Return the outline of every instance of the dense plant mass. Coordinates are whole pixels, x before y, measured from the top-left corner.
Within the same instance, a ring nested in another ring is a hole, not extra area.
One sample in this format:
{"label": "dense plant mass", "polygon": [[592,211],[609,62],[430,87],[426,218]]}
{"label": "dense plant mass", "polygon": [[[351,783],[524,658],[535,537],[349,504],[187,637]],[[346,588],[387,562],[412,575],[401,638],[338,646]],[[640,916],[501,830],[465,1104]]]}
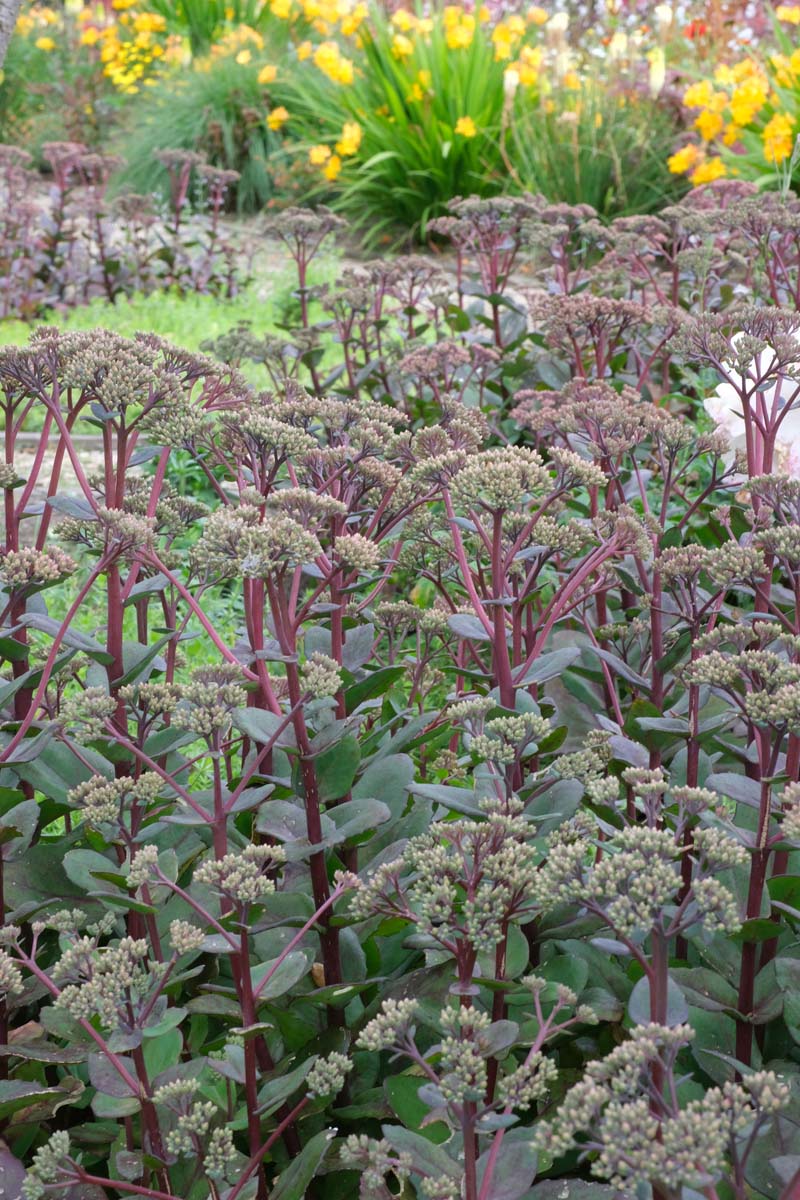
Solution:
{"label": "dense plant mass", "polygon": [[423,237],[428,224],[457,195],[538,192],[554,200],[591,203],[604,216],[650,210],[682,193],[683,181],[666,166],[680,129],[673,76],[697,55],[680,14],[661,4],[649,26],[628,13],[608,13],[596,21],[534,6],[518,11],[453,4],[418,11],[347,0],[256,0],[230,5],[204,0],[111,0],[111,4],[70,4],[64,12],[38,3],[24,7],[0,85],[0,136],[40,155],[42,144],[74,140],[122,157],[113,186],[144,193],[167,185],[157,152],[182,148],[240,176],[230,198],[244,212],[313,189],[319,199],[334,201],[364,239]]}
{"label": "dense plant mass", "polygon": [[238,175],[203,162],[198,154],[181,150],[163,151],[158,157],[169,178],[169,204],[159,204],[154,196],[127,193],[114,199],[109,195],[109,179],[120,162],[112,156],[90,151],[81,142],[48,142],[41,150],[52,173],[52,183],[44,200],[39,174],[31,168],[31,155],[20,147],[0,143],[0,289],[0,319],[14,315],[26,320],[49,310],[81,305],[100,295],[112,304],[121,296],[149,293],[156,289],[170,289],[175,295],[202,291],[231,298],[247,275],[247,261],[221,221],[226,199]]}
{"label": "dense plant mass", "polygon": [[24,3],[0,80],[0,138],[33,154],[37,167],[49,169],[45,146],[75,141],[116,160],[110,191],[168,195],[170,183],[160,154],[181,149],[222,170],[238,173],[226,202],[244,213],[313,196],[342,212],[365,244],[427,238],[430,224],[457,195],[542,194],[553,202],[590,203],[603,218],[657,210],[694,186],[728,176],[787,186],[797,165],[800,6],[726,3],[628,6],[615,4],[386,6],[360,0],[145,0],[67,0],[63,7]]}
{"label": "dense plant mass", "polygon": [[[323,290],[308,275],[341,220],[326,210],[287,210],[271,223],[297,265],[296,307],[281,337],[240,325],[196,356],[155,337],[34,331],[27,346],[0,352],[4,427],[0,775],[2,854],[0,1161],[9,1195],[200,1200],[417,1197],[421,1200],[545,1200],[557,1196],[795,1200],[800,1179],[798,895],[800,891],[800,490],[795,407],[800,389],[800,204],[724,180],[659,213],[602,226],[591,209],[533,198],[459,201],[432,228],[454,246],[454,271],[420,256],[365,263]],[[239,370],[261,362],[267,391],[253,391]]]}

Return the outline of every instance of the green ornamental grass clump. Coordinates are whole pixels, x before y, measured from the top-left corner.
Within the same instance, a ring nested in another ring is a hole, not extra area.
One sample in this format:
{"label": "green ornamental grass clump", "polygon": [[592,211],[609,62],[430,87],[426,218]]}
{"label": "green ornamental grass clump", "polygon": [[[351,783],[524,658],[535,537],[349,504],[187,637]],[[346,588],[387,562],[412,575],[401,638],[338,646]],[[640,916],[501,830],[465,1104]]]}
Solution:
{"label": "green ornamental grass clump", "polygon": [[342,219],[326,209],[285,211],[267,229],[293,262],[297,287],[277,329],[238,323],[198,353],[153,334],[45,326],[0,353],[4,530],[0,562],[0,1107],[4,1187],[17,1197],[167,1200],[553,1200],[795,1200],[800,1172],[798,883],[800,865],[800,477],[791,425],[800,390],[800,315],[787,301],[798,285],[797,200],[720,186],[656,214],[601,224],[592,210],[534,197],[458,200],[435,227],[454,247],[448,262],[416,256],[351,265],[325,287],[312,282]]}
{"label": "green ornamental grass clump", "polygon": [[587,50],[570,47],[555,17],[542,28],[543,9],[531,8],[527,22],[518,15],[495,18],[486,9],[477,15],[450,4],[422,14],[401,7],[393,15],[371,7],[357,33],[357,44],[345,43],[346,69],[335,55],[329,65],[318,49],[278,76],[275,93],[289,114],[287,152],[297,140],[321,172],[317,193],[342,213],[368,246],[429,236],[431,224],[458,195],[536,192],[551,200],[591,204],[604,218],[650,211],[685,191],[685,185],[670,174],[665,159],[677,133],[676,117],[654,88],[648,88],[628,64],[608,62]]}
{"label": "green ornamental grass clump", "polygon": [[[258,211],[271,199],[274,189],[274,160],[281,152],[281,138],[266,125],[265,88],[257,81],[261,63],[238,64],[233,53],[205,59],[181,72],[179,78],[168,73],[129,108],[129,119],[116,138],[125,164],[114,183],[119,190],[167,192],[167,173],[159,166],[158,153],[170,149],[180,149],[196,153],[220,168],[239,172],[234,198],[239,211]],[[277,54],[282,53],[280,42],[271,49]]]}

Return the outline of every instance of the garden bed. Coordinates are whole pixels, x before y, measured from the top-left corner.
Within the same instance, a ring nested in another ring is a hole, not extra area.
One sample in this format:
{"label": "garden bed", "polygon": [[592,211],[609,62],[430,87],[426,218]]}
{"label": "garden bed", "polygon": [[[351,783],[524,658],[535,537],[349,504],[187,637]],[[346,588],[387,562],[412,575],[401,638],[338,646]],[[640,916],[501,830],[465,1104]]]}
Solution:
{"label": "garden bed", "polygon": [[794,9],[621,10],[385,9],[301,0],[113,0],[109,5],[25,6],[9,55],[7,81],[29,73],[27,100],[0,86],[0,273],[3,277],[0,366],[0,1194],[27,1200],[799,1200],[800,1174],[800,201],[794,192]]}

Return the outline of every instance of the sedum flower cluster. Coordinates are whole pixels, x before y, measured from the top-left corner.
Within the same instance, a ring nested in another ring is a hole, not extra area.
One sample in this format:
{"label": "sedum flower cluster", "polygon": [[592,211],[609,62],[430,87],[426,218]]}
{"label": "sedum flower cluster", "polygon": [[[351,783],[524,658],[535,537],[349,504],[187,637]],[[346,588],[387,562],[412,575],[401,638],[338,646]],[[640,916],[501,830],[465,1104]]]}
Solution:
{"label": "sedum flower cluster", "polygon": [[[602,917],[617,933],[636,940],[655,928],[671,935],[698,922],[711,931],[735,932],[742,920],[735,894],[716,874],[748,863],[747,848],[716,827],[701,828],[695,833],[691,850],[677,842],[674,831],[630,825],[603,842],[603,854],[598,862],[593,839],[580,834],[569,838],[562,829],[553,835],[547,859],[540,873],[540,904],[546,912],[564,904],[577,904]],[[687,896],[675,907],[683,885],[680,860],[691,852],[693,863],[691,882],[691,907]],[[659,780],[654,783],[660,795],[667,786]],[[612,791],[616,797],[618,786],[615,782]]]}
{"label": "sedum flower cluster", "polygon": [[279,847],[250,844],[240,853],[230,853],[217,860],[207,859],[195,870],[194,880],[198,883],[207,885],[221,895],[243,906],[256,903],[275,890],[274,880],[268,877],[268,872],[283,861],[283,852]]}
{"label": "sedum flower cluster", "polygon": [[96,937],[85,936],[71,938],[67,947],[53,969],[53,977],[61,988],[54,1005],[68,1011],[73,1018],[89,1021],[97,1017],[102,1025],[113,1030],[128,1022],[131,1005],[138,1005],[150,994],[158,972],[147,965],[148,941],[125,936],[115,945],[99,946]]}
{"label": "sedum flower cluster", "polygon": [[541,857],[529,838],[529,827],[524,817],[490,810],[484,822],[464,820],[438,824],[429,832],[410,840],[402,857],[380,866],[355,892],[351,900],[352,915],[363,918],[375,912],[404,916],[450,952],[469,953],[494,949],[509,922],[535,912],[544,899],[540,877]]}
{"label": "sedum flower cluster", "polygon": [[719,1179],[738,1136],[757,1127],[788,1104],[789,1088],[772,1071],[758,1071],[745,1077],[741,1084],[731,1083],[709,1089],[704,1096],[679,1109],[675,1101],[651,1103],[649,1081],[654,1062],[673,1072],[679,1053],[694,1037],[692,1029],[684,1025],[669,1028],[652,1024],[634,1027],[629,1038],[603,1059],[590,1064],[583,1080],[568,1090],[554,1119],[540,1125],[533,1136],[540,1149],[559,1158],[575,1146],[592,1151],[591,1172],[625,1191],[646,1182],[669,1188],[689,1187],[704,1188]]}

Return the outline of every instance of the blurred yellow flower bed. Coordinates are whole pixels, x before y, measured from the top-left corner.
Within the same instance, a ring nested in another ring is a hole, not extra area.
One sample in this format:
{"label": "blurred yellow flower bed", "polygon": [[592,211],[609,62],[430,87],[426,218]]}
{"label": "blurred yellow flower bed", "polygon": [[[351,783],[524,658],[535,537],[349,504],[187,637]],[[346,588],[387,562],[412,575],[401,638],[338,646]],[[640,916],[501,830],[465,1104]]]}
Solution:
{"label": "blurred yellow flower bed", "polygon": [[711,71],[689,85],[682,96],[690,129],[688,140],[668,158],[670,172],[686,175],[695,186],[725,177],[759,181],[766,186],[788,186],[797,161],[796,148],[800,125],[800,4],[781,5],[775,9],[773,36],[737,59],[718,61]]}
{"label": "blurred yellow flower bed", "polygon": [[[656,5],[648,21],[633,21],[622,11],[602,27],[575,28],[564,10],[536,5],[516,10],[464,3],[389,10],[357,0],[110,0],[90,3],[68,2],[64,9],[29,4],[20,17],[7,68],[35,82],[29,96],[59,91],[59,104],[46,104],[37,118],[49,137],[57,109],[67,137],[92,144],[108,139],[131,167],[125,183],[147,191],[159,182],[155,151],[180,145],[241,174],[240,207],[257,207],[276,197],[331,200],[376,238],[395,225],[422,232],[455,194],[534,190],[572,203],[586,201],[606,215],[651,210],[680,191],[673,159],[665,166],[677,134],[674,106],[665,103],[676,62],[683,62],[687,44],[671,6]],[[11,99],[0,88],[0,138],[36,143],[35,135],[19,136],[31,114]]]}

